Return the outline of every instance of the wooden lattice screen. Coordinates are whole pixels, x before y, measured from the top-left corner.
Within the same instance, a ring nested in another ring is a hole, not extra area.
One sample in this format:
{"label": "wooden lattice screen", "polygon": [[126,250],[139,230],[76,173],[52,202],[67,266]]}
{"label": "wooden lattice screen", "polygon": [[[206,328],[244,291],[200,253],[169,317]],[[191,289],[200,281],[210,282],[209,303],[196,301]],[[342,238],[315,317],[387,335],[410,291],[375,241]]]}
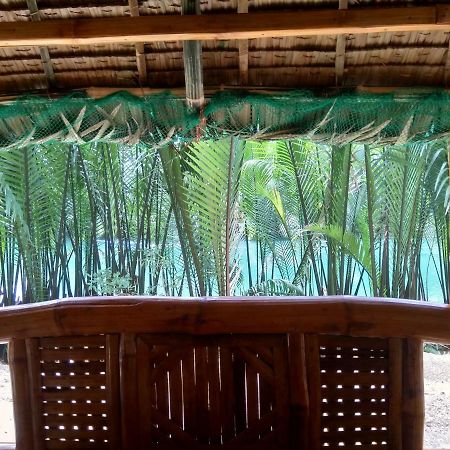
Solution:
{"label": "wooden lattice screen", "polygon": [[120,425],[118,421],[119,385],[118,346],[119,336],[74,336],[27,339],[25,344],[28,358],[28,377],[30,385],[30,403],[32,414],[33,439],[38,449],[100,449],[117,448],[120,434]]}
{"label": "wooden lattice screen", "polygon": [[142,422],[141,448],[163,447],[173,449],[207,445],[228,445],[235,449],[247,444],[257,445],[259,449],[285,449],[289,447],[289,386],[287,341],[286,336],[210,336],[199,338],[184,336],[169,337],[162,335],[147,335],[139,337],[137,346],[138,362],[139,409]]}
{"label": "wooden lattice screen", "polygon": [[390,449],[400,448],[401,442],[401,393],[402,387],[401,350],[401,341],[397,339],[359,338],[344,336],[331,336],[322,335],[307,337],[310,398],[314,405],[315,423],[319,423],[319,427],[312,431],[319,435],[315,439],[318,447],[331,450],[345,448],[366,449]]}
{"label": "wooden lattice screen", "polygon": [[11,340],[10,355],[19,450],[84,449],[168,450],[183,449],[200,450],[224,448],[230,450],[300,450],[367,449],[418,450],[423,420],[423,392],[421,388],[421,341],[412,339],[355,337],[317,334],[248,334],[198,335],[186,334],[124,333],[115,335],[71,336],[16,339]]}

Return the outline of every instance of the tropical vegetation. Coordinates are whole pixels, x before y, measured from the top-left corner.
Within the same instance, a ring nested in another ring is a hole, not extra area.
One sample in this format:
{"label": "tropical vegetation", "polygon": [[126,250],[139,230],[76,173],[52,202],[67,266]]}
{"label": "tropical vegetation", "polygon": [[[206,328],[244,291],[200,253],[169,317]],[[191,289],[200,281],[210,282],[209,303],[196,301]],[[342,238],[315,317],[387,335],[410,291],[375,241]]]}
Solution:
{"label": "tropical vegetation", "polygon": [[449,152],[445,141],[395,146],[354,144],[331,146],[298,140],[256,142],[233,139],[180,143],[154,148],[138,145],[131,147],[100,143],[85,145],[40,145],[0,152],[0,288],[4,305],[33,302],[61,297],[122,294],[178,296],[235,295],[323,295],[342,294],[396,297],[429,300],[431,285],[437,286],[439,300],[449,303]]}

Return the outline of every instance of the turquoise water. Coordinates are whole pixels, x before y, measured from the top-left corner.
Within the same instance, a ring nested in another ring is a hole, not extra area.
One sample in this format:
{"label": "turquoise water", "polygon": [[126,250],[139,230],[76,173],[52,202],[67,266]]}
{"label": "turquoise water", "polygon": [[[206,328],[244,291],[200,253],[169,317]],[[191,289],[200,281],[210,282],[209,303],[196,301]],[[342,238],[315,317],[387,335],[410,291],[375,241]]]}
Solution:
{"label": "turquoise water", "polygon": [[[234,294],[239,295],[245,294],[249,288],[250,273],[252,278],[253,286],[257,282],[261,269],[256,263],[259,258],[257,243],[254,241],[250,241],[248,250],[249,258],[247,256],[247,247],[244,241],[239,244],[236,257],[240,270],[240,282]],[[438,262],[438,249],[434,248],[430,249],[426,244],[421,251],[421,269],[428,300],[434,303],[443,303],[444,301],[438,275],[433,258]],[[278,266],[272,264],[272,258],[269,252],[265,260],[266,269],[265,274],[265,279],[284,279],[291,282],[294,276],[293,269],[287,269],[288,274],[282,272]],[[364,273],[362,285],[357,294],[363,296],[370,292],[369,287],[369,277]],[[72,286],[74,284],[75,278],[75,262],[73,256],[69,261],[69,272]],[[174,260],[179,261],[179,271],[182,272],[182,261],[179,249],[175,251]],[[164,290],[163,283],[160,278],[158,294],[163,296]],[[326,268],[327,264],[326,252],[324,250],[321,255],[324,267]],[[183,295],[188,296],[189,294],[187,286],[184,286]],[[21,281],[19,280],[18,287],[18,291],[21,292]],[[103,241],[99,241],[99,247],[102,248],[104,243]],[[282,245],[282,240],[277,243]],[[102,266],[104,269],[104,259]],[[248,259],[251,261],[249,266]]]}
{"label": "turquoise water", "polygon": [[[443,303],[444,301],[437,271],[435,265],[439,262],[438,253],[438,248],[434,246],[431,250],[428,245],[424,245],[421,252],[421,270],[427,294],[428,301],[434,303]],[[241,243],[238,251],[242,273],[243,285],[245,291],[249,286],[249,272],[252,275],[253,284],[257,278],[257,271],[256,264],[250,264],[250,272],[248,268],[248,261],[245,243]],[[253,262],[257,260],[257,246],[255,241],[249,241],[249,249],[250,261]],[[369,292],[369,277],[366,273],[363,277],[363,284],[366,288],[366,292]],[[273,279],[282,278],[279,268],[275,264],[274,274]],[[327,265],[327,258],[324,250],[321,256],[325,269]],[[359,290],[358,295],[365,295],[365,290],[363,285]],[[271,267],[271,258],[269,257],[266,264]],[[291,277],[288,281],[292,281]],[[435,261],[433,263],[433,256]]]}

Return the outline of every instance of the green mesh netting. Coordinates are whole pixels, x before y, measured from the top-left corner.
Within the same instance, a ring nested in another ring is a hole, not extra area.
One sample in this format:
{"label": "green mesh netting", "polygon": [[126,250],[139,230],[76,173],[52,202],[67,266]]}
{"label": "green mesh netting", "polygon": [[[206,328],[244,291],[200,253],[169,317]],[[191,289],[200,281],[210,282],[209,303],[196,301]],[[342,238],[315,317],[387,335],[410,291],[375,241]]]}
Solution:
{"label": "green mesh netting", "polygon": [[22,146],[54,141],[72,143],[83,143],[97,141],[120,143],[131,145],[142,142],[152,145],[162,145],[172,140],[181,141],[202,138],[215,138],[237,133],[244,138],[263,139],[298,137],[336,144],[355,142],[401,143],[436,139],[450,132],[450,95],[445,92],[417,95],[395,94],[342,94],[338,96],[318,96],[306,91],[297,91],[278,94],[257,94],[233,91],[219,93],[211,97],[203,112],[188,111],[183,99],[167,93],[137,98],[123,91],[95,101],[80,93],[57,99],[35,97],[23,97],[10,104],[0,106],[0,147]]}

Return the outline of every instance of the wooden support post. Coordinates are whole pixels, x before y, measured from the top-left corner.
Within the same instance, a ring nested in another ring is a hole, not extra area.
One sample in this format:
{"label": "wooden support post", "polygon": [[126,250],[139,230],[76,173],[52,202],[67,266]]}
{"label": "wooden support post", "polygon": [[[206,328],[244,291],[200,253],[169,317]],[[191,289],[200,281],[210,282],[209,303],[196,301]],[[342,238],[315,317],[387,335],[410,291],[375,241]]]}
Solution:
{"label": "wooden support post", "polygon": [[[336,46],[335,67],[335,81],[337,86],[342,86],[343,82],[345,66],[345,61],[346,39],[346,35],[342,34],[337,36]],[[339,0],[339,10],[348,9],[348,0]]]}
{"label": "wooden support post", "polygon": [[[144,43],[135,43],[136,55],[136,61],[138,72],[140,86],[146,86],[148,78],[145,51]],[[138,0],[129,0],[130,11],[131,17],[139,17],[139,7]]]}
{"label": "wooden support post", "polygon": [[[39,46],[38,48],[39,50],[48,86],[49,87],[56,87],[56,80],[50,55],[47,47],[43,47]],[[27,6],[30,12],[30,16],[32,21],[40,21],[39,11],[36,0],[27,0]]]}
{"label": "wooden support post", "polygon": [[319,450],[321,447],[321,394],[320,371],[319,348],[318,335],[305,335],[305,353],[307,373],[307,380],[309,396],[309,410],[308,433],[308,440],[309,444],[307,448],[310,450]]}
{"label": "wooden support post", "polygon": [[42,406],[42,400],[40,361],[40,352],[37,338],[26,339],[26,346],[28,365],[28,375],[30,398],[30,406],[32,414],[32,430],[28,431],[33,434],[34,450],[44,450],[44,428]]}
{"label": "wooden support post", "polygon": [[[238,40],[239,54],[239,67],[240,85],[248,85],[249,79],[248,69],[249,67],[249,43],[248,39]],[[248,0],[238,0],[238,13],[248,13]]]}
{"label": "wooden support post", "polygon": [[[186,92],[186,101],[189,108],[194,109],[198,109],[202,107],[205,101],[203,83],[202,49],[201,41],[195,40],[183,42],[183,52]],[[189,15],[200,14],[200,4],[199,0],[182,0],[182,15]]]}
{"label": "wooden support post", "polygon": [[289,364],[291,399],[291,411],[290,415],[291,421],[290,428],[290,448],[295,449],[308,449],[309,401],[307,379],[307,373],[305,351],[305,342],[304,335],[299,333],[291,333],[289,336]]}
{"label": "wooden support post", "polygon": [[389,410],[388,414],[389,428],[389,447],[393,450],[402,450],[402,377],[403,355],[403,340],[399,338],[390,338],[389,341],[389,394]]}
{"label": "wooden support post", "polygon": [[121,422],[120,399],[119,358],[119,337],[118,333],[113,335],[107,335],[106,340],[107,359],[106,364],[107,390],[108,399],[107,399],[110,430],[109,441],[109,450],[118,450],[122,448],[121,441]]}
{"label": "wooden support post", "polygon": [[32,427],[32,414],[29,406],[30,402],[29,387],[27,356],[25,341],[21,339],[12,339],[9,344],[8,349],[9,365],[11,373],[12,394],[14,401],[14,418],[16,441],[16,448],[22,450],[34,450]]}
{"label": "wooden support post", "polygon": [[120,346],[120,372],[121,398],[121,406],[122,412],[121,416],[122,428],[122,448],[125,450],[136,450],[140,448],[139,443],[139,422],[136,417],[128,412],[138,408],[137,373],[136,334],[126,333],[121,335]]}
{"label": "wooden support post", "polygon": [[424,422],[424,389],[423,366],[423,344],[422,340],[414,338],[409,338],[404,340],[403,345],[403,387],[402,416],[403,428],[402,432],[403,450],[423,450]]}

